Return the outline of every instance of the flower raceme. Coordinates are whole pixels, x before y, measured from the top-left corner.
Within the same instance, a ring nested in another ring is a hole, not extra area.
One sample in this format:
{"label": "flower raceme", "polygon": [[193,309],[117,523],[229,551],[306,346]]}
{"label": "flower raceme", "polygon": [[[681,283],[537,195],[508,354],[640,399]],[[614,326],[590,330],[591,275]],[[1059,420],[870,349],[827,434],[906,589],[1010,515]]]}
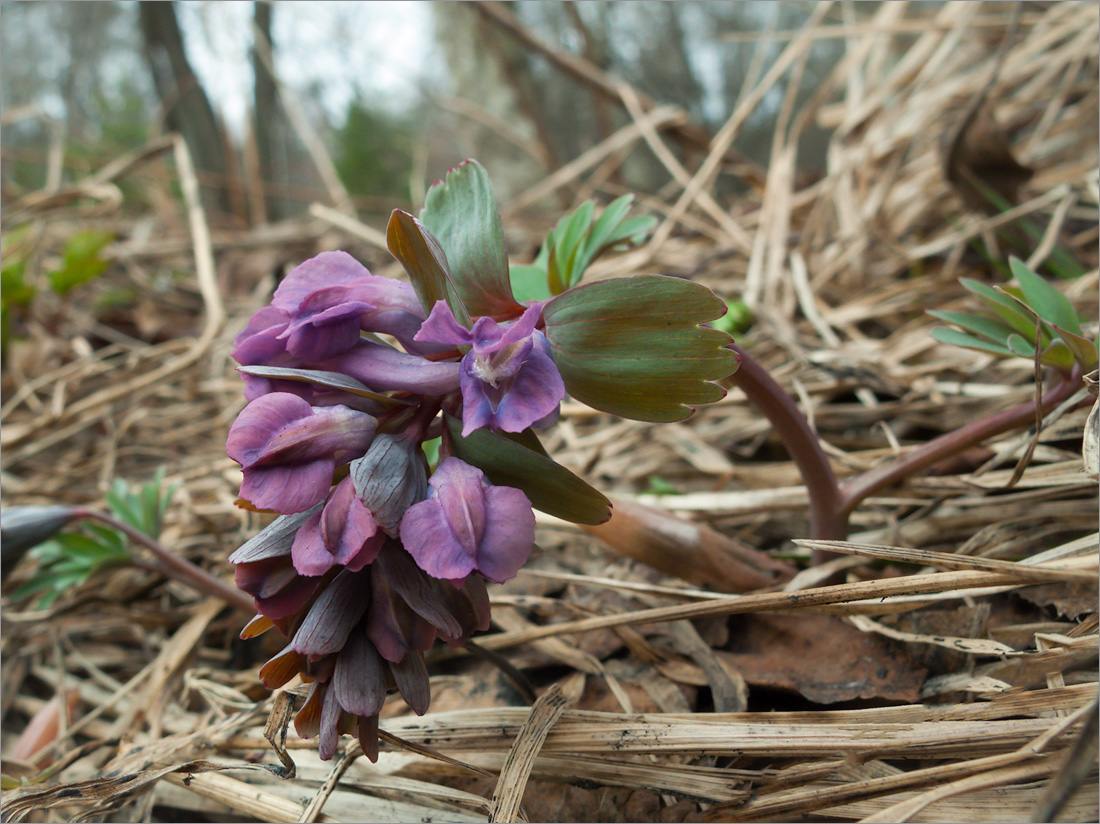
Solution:
{"label": "flower raceme", "polygon": [[[727,336],[698,326],[725,311],[722,302],[700,286],[676,279],[647,275],[579,286],[550,298],[519,303],[512,294],[499,217],[483,168],[468,161],[428,191],[422,220],[395,211],[387,235],[390,249],[409,274],[411,283],[375,276],[345,252],[324,252],[294,268],[234,341],[232,356],[241,366],[246,404],[228,433],[227,454],[242,466],[241,504],[280,516],[230,556],[238,587],[253,597],[257,615],[241,633],[247,639],[275,627],[287,640],[286,648],[260,668],[262,683],[274,690],[297,678],[313,686],[294,723],[301,736],[318,738],[321,758],[332,758],[341,734],[357,734],[368,757],[378,757],[378,715],[388,693],[395,691],[419,714],[428,710],[430,691],[424,654],[438,639],[457,646],[491,622],[485,581],[501,583],[515,576],[534,548],[534,507],[578,523],[601,523],[611,515],[607,499],[544,453],[533,430],[553,423],[566,392],[593,406],[641,420],[681,420],[693,406],[722,396],[712,381],[733,371]],[[431,467],[423,444],[439,437],[438,466]],[[609,221],[598,233],[605,246],[614,235]]]}
{"label": "flower raceme", "polygon": [[[330,758],[343,731],[358,734],[368,755],[377,753],[377,716],[388,690],[396,688],[414,710],[425,712],[431,699],[423,654],[438,637],[456,644],[489,624],[485,578],[499,583],[516,575],[534,545],[534,516],[529,499],[518,489],[492,485],[480,469],[448,456],[429,479],[420,441],[449,394],[463,409],[466,431],[494,425],[516,432],[556,411],[564,391],[544,338],[533,328],[540,312],[536,305],[512,324],[479,317],[472,332],[457,325],[449,311],[436,310],[427,322],[409,284],[373,276],[345,253],[324,253],[296,268],[235,340],[233,355],[244,366],[273,366],[347,376],[371,394],[402,393],[401,402],[389,404],[308,381],[246,376],[248,403],[230,429],[226,452],[243,467],[240,497],[254,507],[283,515],[231,557],[239,587],[253,596],[259,615],[246,634],[275,626],[291,639],[286,649],[266,664],[260,676],[273,689],[300,675],[314,686],[295,724],[303,736],[319,736],[322,757]],[[455,345],[472,344],[471,354],[463,358]],[[390,335],[400,349],[375,336]],[[518,397],[531,390],[536,400]]]}

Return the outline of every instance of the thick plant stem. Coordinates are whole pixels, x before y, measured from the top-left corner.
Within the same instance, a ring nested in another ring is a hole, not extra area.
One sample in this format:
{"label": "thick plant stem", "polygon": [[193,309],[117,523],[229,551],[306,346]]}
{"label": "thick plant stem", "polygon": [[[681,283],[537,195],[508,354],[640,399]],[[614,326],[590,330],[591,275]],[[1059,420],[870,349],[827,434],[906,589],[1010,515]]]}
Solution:
{"label": "thick plant stem", "polygon": [[[992,437],[1033,423],[1036,417],[1036,403],[1031,400],[938,437],[898,458],[875,467],[852,478],[841,486],[840,505],[845,518],[867,497],[946,458],[959,453]],[[1076,365],[1071,373],[1063,378],[1051,391],[1043,394],[1040,412],[1044,416],[1072,396],[1081,383],[1081,370]]]}
{"label": "thick plant stem", "polygon": [[767,417],[797,466],[809,493],[811,525],[811,537],[823,540],[845,540],[848,535],[848,511],[844,510],[838,480],[816,434],[793,400],[762,366],[744,350],[735,344],[730,344],[729,348],[736,352],[740,359],[740,367],[727,380],[744,391],[749,400]]}
{"label": "thick plant stem", "polygon": [[74,511],[77,517],[97,520],[124,533],[132,540],[148,548],[157,559],[156,567],[160,573],[171,579],[176,580],[204,593],[221,599],[229,605],[248,613],[255,613],[255,606],[251,597],[171,552],[149,536],[101,511],[77,507]]}

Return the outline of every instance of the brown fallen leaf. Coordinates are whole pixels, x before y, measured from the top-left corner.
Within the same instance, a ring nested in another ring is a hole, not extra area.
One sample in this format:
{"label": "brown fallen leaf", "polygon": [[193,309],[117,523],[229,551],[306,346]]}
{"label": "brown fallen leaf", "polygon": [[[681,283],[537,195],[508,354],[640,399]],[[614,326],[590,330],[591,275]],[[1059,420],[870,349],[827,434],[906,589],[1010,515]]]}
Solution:
{"label": "brown fallen leaf", "polygon": [[741,616],[732,622],[732,638],[729,650],[715,653],[735,668],[750,686],[794,692],[816,703],[829,704],[858,699],[880,698],[906,702],[917,702],[927,671],[910,662],[899,643],[858,630],[838,617],[818,615],[760,615]]}

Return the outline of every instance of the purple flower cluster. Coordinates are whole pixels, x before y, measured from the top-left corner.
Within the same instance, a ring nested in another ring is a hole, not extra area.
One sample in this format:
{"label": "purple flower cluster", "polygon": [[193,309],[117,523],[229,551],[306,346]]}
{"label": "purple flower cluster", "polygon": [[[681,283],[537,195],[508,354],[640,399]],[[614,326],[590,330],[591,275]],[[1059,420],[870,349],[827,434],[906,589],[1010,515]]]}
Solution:
{"label": "purple flower cluster", "polygon": [[[302,737],[319,736],[321,758],[332,758],[341,733],[357,734],[367,755],[376,759],[378,714],[388,692],[395,688],[417,713],[426,712],[431,696],[423,654],[439,638],[456,645],[490,624],[485,581],[502,582],[516,575],[534,545],[534,514],[522,490],[491,484],[482,471],[452,455],[440,411],[461,417],[463,437],[484,426],[515,433],[554,420],[565,388],[540,330],[541,304],[532,305],[512,318],[477,317],[467,330],[443,300],[427,316],[409,284],[373,275],[346,253],[329,251],[299,265],[279,286],[270,305],[257,312],[234,342],[233,356],[242,366],[279,367],[276,378],[245,374],[247,404],[231,428],[226,452],[242,466],[241,504],[281,516],[232,555],[237,586],[254,597],[258,614],[241,635],[248,638],[275,626],[290,643],[260,669],[264,685],[275,689],[299,675],[313,687],[294,724]],[[420,443],[443,432],[439,464],[432,473]]]}

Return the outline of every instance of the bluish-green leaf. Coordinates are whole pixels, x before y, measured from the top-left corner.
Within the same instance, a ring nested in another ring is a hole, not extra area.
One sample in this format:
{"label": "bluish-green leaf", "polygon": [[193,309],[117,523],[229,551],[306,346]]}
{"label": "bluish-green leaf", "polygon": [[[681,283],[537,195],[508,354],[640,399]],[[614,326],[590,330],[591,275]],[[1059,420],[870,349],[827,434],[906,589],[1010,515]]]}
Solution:
{"label": "bluish-green leaf", "polygon": [[1001,322],[984,317],[961,312],[929,310],[928,314],[936,318],[956,325],[968,331],[982,336],[998,343],[1003,343],[1009,335],[1014,334],[1014,330]]}
{"label": "bluish-green leaf", "polygon": [[610,517],[610,501],[587,483],[547,456],[524,446],[512,439],[487,429],[476,430],[466,438],[461,437],[462,422],[446,414],[445,419],[453,455],[482,470],[492,484],[513,487],[523,491],[536,509],[571,522],[592,525],[603,523]]}
{"label": "bluish-green leaf", "polygon": [[977,296],[1004,322],[1020,334],[1034,338],[1035,322],[1012,298],[999,292],[987,285],[967,278],[960,278],[960,284]]}
{"label": "bluish-green leaf", "polygon": [[548,302],[544,309],[545,333],[568,393],[580,401],[598,409],[629,418],[651,421],[677,421],[691,416],[694,406],[719,400],[726,392],[711,381],[727,377],[738,368],[735,354],[725,347],[731,340],[726,333],[698,325],[722,316],[727,310],[724,302],[703,286],[684,280],[654,274],[605,280],[576,287]]}
{"label": "bluish-green leaf", "polygon": [[480,164],[473,160],[466,160],[428,190],[420,217],[421,223],[437,238],[445,253],[454,287],[471,316],[510,314],[520,308],[511,294],[507,254],[502,223],[488,174]]}
{"label": "bluish-green leaf", "polygon": [[1010,357],[1015,354],[1007,345],[995,343],[986,339],[977,337],[953,328],[943,327],[936,327],[931,330],[931,335],[933,339],[941,343],[987,352],[1003,356]]}
{"label": "bluish-green leaf", "polygon": [[452,282],[448,261],[442,245],[422,223],[410,214],[401,210],[394,210],[387,226],[387,246],[407,272],[425,313],[430,313],[437,300],[444,300],[451,309],[459,323],[468,328],[472,325],[470,317]]}
{"label": "bluish-green leaf", "polygon": [[1096,368],[1100,358],[1096,341],[1090,340],[1080,335],[1068,331],[1052,323],[1053,329],[1073,354],[1074,359],[1081,364],[1082,371],[1086,373]]}
{"label": "bluish-green leaf", "polygon": [[593,224],[585,243],[586,266],[608,245],[610,240],[625,218],[633,204],[634,194],[626,194],[609,204],[599,218]]}
{"label": "bluish-green leaf", "polygon": [[1040,317],[1075,334],[1081,334],[1081,329],[1077,313],[1069,299],[1056,288],[1030,270],[1024,262],[1015,257],[1009,257],[1009,263],[1013,273],[1027,302]]}
{"label": "bluish-green leaf", "polygon": [[546,270],[534,265],[511,265],[510,270],[511,284],[514,297],[519,301],[526,302],[545,300],[552,296],[548,284]]}

